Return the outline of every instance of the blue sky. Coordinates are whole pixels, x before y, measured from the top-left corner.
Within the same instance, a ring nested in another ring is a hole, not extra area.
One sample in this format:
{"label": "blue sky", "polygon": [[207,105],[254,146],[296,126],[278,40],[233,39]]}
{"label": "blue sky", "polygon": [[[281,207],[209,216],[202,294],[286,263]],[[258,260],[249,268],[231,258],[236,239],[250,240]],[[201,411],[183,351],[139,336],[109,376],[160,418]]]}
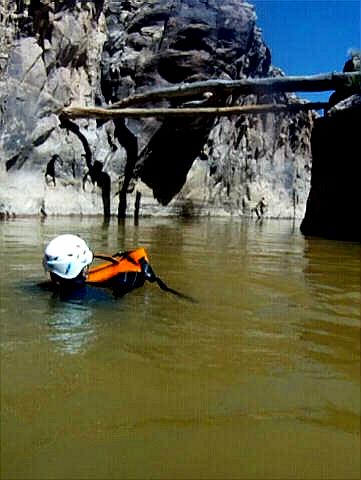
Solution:
{"label": "blue sky", "polygon": [[[265,41],[271,51],[272,59],[272,64],[282,69],[286,75],[306,75],[324,73],[334,71],[341,71],[347,58],[347,51],[351,48],[360,48],[361,38],[361,0],[247,0],[255,6],[258,19],[257,24],[262,30]],[[316,101],[322,101],[328,99],[329,93],[302,93],[301,96]]]}

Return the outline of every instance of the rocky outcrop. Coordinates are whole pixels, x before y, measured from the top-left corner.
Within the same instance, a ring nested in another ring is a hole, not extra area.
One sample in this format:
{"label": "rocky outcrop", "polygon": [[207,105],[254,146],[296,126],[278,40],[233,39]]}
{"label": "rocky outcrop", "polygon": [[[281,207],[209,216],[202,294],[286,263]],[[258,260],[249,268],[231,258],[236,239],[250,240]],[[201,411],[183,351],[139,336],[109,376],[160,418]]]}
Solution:
{"label": "rocky outcrop", "polygon": [[327,116],[316,121],[312,134],[312,155],[313,159],[311,188],[307,204],[306,213],[301,225],[301,231],[306,235],[312,235],[335,239],[361,241],[361,232],[359,208],[360,202],[360,147],[361,95],[353,95],[329,111]]}
{"label": "rocky outcrop", "polygon": [[[71,132],[62,126],[58,115],[63,106],[74,102],[84,105],[93,104],[100,79],[99,61],[106,36],[105,17],[97,10],[92,2],[83,3],[67,2],[67,9],[63,2],[31,1],[17,2],[17,9],[12,16],[12,27],[14,31],[14,40],[1,87],[2,108],[0,142],[0,207],[6,215],[42,214],[89,214],[103,211],[98,191],[93,193],[93,187],[87,185],[87,191],[83,189],[82,180],[87,170],[82,142]],[[109,151],[106,129],[97,127],[94,122],[79,122],[80,128],[85,135],[96,159],[104,160]],[[56,186],[45,173],[54,155],[58,155],[58,160],[51,166],[57,179]],[[123,152],[116,154],[122,161]]]}
{"label": "rocky outcrop", "polygon": [[[227,119],[160,120],[154,119],[111,122],[78,121],[73,129],[58,117],[62,107],[69,104],[88,105],[114,102],[130,94],[147,90],[152,87],[212,78],[236,79],[251,76],[266,76],[280,74],[271,64],[270,54],[257,27],[255,9],[246,2],[238,0],[131,0],[86,2],[28,1],[17,2],[17,9],[5,30],[14,32],[14,41],[0,89],[2,110],[0,140],[0,210],[9,214],[94,214],[103,212],[100,187],[89,162],[98,165],[111,184],[111,213],[118,213],[114,193],[128,191],[127,213],[131,215],[133,207],[132,194],[142,192],[141,214],[186,215],[251,215],[253,206],[264,196],[268,205],[266,215],[276,217],[299,217],[303,215],[310,179],[310,131],[314,120],[311,114],[247,116]],[[278,100],[252,97],[236,99],[207,95],[188,99],[191,104],[218,105]],[[162,102],[157,105],[181,106],[180,101]],[[283,96],[279,100],[293,102],[293,96]],[[93,182],[83,181],[87,173]]]}
{"label": "rocky outcrop", "polygon": [[[329,100],[329,108],[324,117],[316,120],[312,133],[311,141],[312,155],[312,166],[311,187],[304,219],[301,224],[301,231],[306,235],[316,236],[344,240],[361,241],[361,228],[359,220],[359,202],[360,156],[359,127],[361,120],[361,86],[360,81],[356,79],[332,94]],[[361,52],[357,50],[351,50],[349,60],[344,64],[343,72],[361,72]]]}
{"label": "rocky outcrop", "polygon": [[302,216],[307,196],[311,169],[309,132],[313,120],[310,113],[296,116],[277,116],[268,114],[261,116],[251,116],[235,119],[222,119],[212,130],[205,149],[206,153],[205,158],[197,160],[189,175],[189,184],[184,188],[190,188],[193,172],[198,169],[204,172],[204,184],[198,191],[202,194],[199,198],[204,202],[210,212],[214,209],[233,214],[249,216],[258,201],[264,196],[267,205],[266,215],[275,218],[290,218]]}

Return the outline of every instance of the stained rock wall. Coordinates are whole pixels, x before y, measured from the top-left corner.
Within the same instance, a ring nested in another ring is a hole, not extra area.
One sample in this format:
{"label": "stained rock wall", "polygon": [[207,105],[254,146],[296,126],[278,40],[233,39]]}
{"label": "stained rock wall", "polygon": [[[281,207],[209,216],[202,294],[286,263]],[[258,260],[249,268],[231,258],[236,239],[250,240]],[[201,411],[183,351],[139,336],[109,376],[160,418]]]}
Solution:
{"label": "stained rock wall", "polygon": [[[238,0],[160,0],[156,1],[134,0],[79,2],[19,0],[10,15],[1,17],[8,41],[3,48],[5,61],[0,80],[1,123],[0,140],[0,210],[6,214],[102,214],[101,189],[84,179],[88,170],[83,146],[78,137],[59,122],[59,113],[64,104],[89,105],[113,102],[135,92],[144,91],[152,87],[212,78],[232,79],[280,74],[271,64],[270,53],[256,24],[256,13],[249,3]],[[132,214],[135,191],[142,191],[141,214],[174,215],[252,215],[252,209],[263,196],[268,204],[266,215],[276,217],[302,217],[310,181],[310,133],[314,119],[309,113],[295,115],[263,115],[214,120],[159,121],[155,119],[126,121],[121,127],[113,122],[102,123],[87,119],[76,122],[89,144],[93,162],[99,161],[112,182],[111,212],[117,212],[117,193],[123,182],[130,142],[137,145],[138,153],[127,211]],[[222,105],[228,102],[249,103],[266,100],[250,96],[240,99],[207,97],[187,99],[193,104]],[[157,105],[182,106],[180,102],[163,102]],[[295,101],[291,95],[277,100]]]}

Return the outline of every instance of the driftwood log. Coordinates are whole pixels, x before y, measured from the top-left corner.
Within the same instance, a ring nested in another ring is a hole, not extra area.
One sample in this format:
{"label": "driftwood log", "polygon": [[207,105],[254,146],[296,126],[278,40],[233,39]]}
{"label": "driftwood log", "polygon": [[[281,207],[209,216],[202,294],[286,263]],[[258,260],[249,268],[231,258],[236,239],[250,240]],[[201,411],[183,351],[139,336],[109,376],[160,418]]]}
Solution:
{"label": "driftwood log", "polygon": [[[213,97],[225,97],[233,94],[237,98],[241,95],[269,95],[288,92],[316,92],[336,90],[360,89],[361,81],[361,72],[352,72],[350,73],[331,73],[313,76],[264,78],[235,80],[221,80],[217,79],[187,84],[186,83],[164,88],[159,88],[130,96],[106,107],[93,107],[67,106],[61,112],[61,116],[71,119],[82,118],[94,118],[106,121],[111,119],[122,123],[125,118],[140,118],[151,117],[164,118],[168,117],[212,116],[216,117],[238,115],[274,113],[296,113],[302,111],[328,109],[330,103],[318,102],[298,102],[279,104],[274,103],[246,105],[234,105],[222,107],[211,105]],[[178,99],[199,96],[206,100],[187,102],[184,107],[174,108],[148,108],[144,107],[147,103],[156,102],[163,100]],[[129,158],[127,181],[120,193],[118,215],[119,219],[125,217],[127,184],[133,173],[133,169],[137,155],[136,150],[132,155],[127,151]],[[136,109],[134,105],[143,105]]]}
{"label": "driftwood log", "polygon": [[335,90],[348,87],[353,83],[357,82],[361,82],[361,72],[350,72],[348,73],[330,73],[308,76],[290,76],[267,78],[252,78],[237,80],[226,80],[214,79],[190,83],[184,83],[168,87],[159,88],[129,96],[112,104],[109,108],[123,108],[139,104],[174,98],[178,98],[201,95],[208,92],[215,94],[234,94],[238,95],[261,94],[272,94],[286,92],[317,92]]}
{"label": "driftwood log", "polygon": [[236,105],[225,107],[212,107],[156,108],[129,108],[129,106],[164,100],[208,94],[213,95],[236,94],[237,96],[253,94],[262,95],[268,95],[286,92],[317,92],[343,89],[357,85],[361,85],[361,72],[349,72],[345,73],[331,73],[309,76],[281,77],[233,80],[222,80],[218,79],[182,84],[164,88],[159,88],[127,97],[107,107],[65,107],[62,112],[70,118],[96,118],[106,120],[117,118],[126,118],[155,117],[162,118],[171,116],[175,117],[186,116],[225,116],[247,114],[254,114],[288,112],[293,112],[322,109],[328,107],[328,103],[300,103],[280,104]]}
{"label": "driftwood log", "polygon": [[283,104],[248,105],[224,107],[167,108],[129,108],[113,109],[97,107],[68,107],[64,108],[63,113],[70,118],[96,118],[106,120],[121,118],[136,118],[155,117],[159,118],[170,117],[203,116],[227,116],[249,114],[278,113],[285,112],[291,112],[295,113],[300,111],[315,110],[326,108],[329,104],[321,102],[315,103]]}

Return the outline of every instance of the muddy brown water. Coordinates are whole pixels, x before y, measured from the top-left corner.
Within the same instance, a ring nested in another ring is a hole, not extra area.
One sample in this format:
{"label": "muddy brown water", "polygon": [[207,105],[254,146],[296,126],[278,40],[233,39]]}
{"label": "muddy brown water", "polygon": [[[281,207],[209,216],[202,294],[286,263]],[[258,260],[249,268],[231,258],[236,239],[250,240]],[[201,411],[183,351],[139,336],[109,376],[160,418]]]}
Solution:
{"label": "muddy brown water", "polygon": [[[115,222],[104,228],[99,219],[18,220],[0,223],[1,401],[1,479],[13,479],[347,479],[360,479],[360,244],[304,238],[292,221],[266,221],[262,225],[234,220],[204,220],[144,219],[135,227],[130,220],[120,226]],[[199,303],[189,303],[148,284],[118,300],[106,292],[81,304],[62,302],[36,286],[44,277],[41,262],[44,245],[53,237],[64,232],[77,233],[95,250],[108,253],[144,245],[156,272],[169,285],[195,297]]]}

